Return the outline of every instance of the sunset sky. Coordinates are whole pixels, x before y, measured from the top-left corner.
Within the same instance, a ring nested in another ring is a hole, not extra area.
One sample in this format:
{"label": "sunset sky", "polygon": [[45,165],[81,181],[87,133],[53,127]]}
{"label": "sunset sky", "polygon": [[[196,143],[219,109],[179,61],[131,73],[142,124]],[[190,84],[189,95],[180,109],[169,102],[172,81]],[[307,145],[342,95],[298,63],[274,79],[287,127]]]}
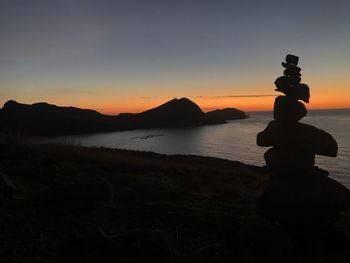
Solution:
{"label": "sunset sky", "polygon": [[176,97],[188,97],[206,110],[228,107],[235,107],[245,110],[272,110],[274,98],[278,93],[274,91],[274,80],[284,72],[281,64],[287,53],[300,56],[299,64],[302,69],[302,81],[311,87],[311,101],[307,108],[350,108],[350,1],[346,0],[249,1],[217,0],[157,0],[122,1],[114,0],[1,0],[0,15],[0,105],[10,99],[29,104],[42,101],[58,105],[95,109],[103,113],[114,114],[121,112],[138,112],[158,105]]}

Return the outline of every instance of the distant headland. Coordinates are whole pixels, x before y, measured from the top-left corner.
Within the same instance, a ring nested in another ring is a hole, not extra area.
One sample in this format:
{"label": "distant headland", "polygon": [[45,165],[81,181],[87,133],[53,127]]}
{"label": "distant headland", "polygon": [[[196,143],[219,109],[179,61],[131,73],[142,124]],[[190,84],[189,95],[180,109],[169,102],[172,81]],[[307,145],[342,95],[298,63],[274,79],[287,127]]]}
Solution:
{"label": "distant headland", "polygon": [[240,110],[233,108],[228,108],[221,110],[217,110],[205,113],[201,110],[199,106],[192,101],[186,98],[173,99],[155,108],[139,113],[122,113],[118,115],[105,115],[93,110],[76,108],[77,107],[62,107],[42,102],[30,105],[26,104],[22,104],[12,100],[6,102],[0,112],[0,131],[7,132],[14,132],[23,134],[44,136],[57,135],[82,134],[117,131],[148,128],[172,128],[177,127],[200,126],[210,124],[225,124],[228,120],[243,119],[249,117],[246,113]]}

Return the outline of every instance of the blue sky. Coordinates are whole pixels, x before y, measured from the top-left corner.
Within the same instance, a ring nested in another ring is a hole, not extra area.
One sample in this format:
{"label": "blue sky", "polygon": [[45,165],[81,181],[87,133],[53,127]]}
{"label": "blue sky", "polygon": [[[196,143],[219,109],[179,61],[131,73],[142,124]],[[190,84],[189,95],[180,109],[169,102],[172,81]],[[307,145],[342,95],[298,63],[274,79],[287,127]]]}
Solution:
{"label": "blue sky", "polygon": [[[349,1],[208,1],[103,1],[81,1],[3,0],[0,12],[0,103],[13,99],[27,103],[46,101],[57,104],[91,107],[104,111],[119,112],[127,109],[136,111],[171,97],[184,96],[195,98],[199,96],[264,95],[273,93],[273,80],[283,72],[280,63],[289,52],[300,56],[303,79],[319,97],[315,96],[315,106],[322,104],[330,89],[334,89],[330,101],[346,106],[343,101],[350,98],[348,90],[350,82],[348,75],[350,56],[350,34]],[[248,96],[246,102],[233,100],[217,101],[217,105],[236,103],[246,105],[253,103]],[[145,97],[158,99],[145,101]],[[215,107],[215,102],[210,102],[211,107]]]}

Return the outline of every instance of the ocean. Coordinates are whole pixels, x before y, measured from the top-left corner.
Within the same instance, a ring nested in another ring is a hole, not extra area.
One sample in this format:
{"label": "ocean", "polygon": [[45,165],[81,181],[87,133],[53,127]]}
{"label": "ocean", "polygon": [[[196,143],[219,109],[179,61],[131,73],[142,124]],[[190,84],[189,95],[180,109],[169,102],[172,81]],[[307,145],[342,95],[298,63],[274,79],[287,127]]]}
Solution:
{"label": "ocean", "polygon": [[[57,137],[45,138],[42,142],[54,142],[74,144],[84,146],[90,146],[115,148],[155,152],[166,154],[180,154],[209,156],[239,161],[247,164],[258,165],[265,165],[263,155],[267,148],[263,148],[256,145],[256,136],[258,132],[262,131],[273,118],[272,112],[252,112],[249,119],[231,121],[227,124],[213,125],[185,128],[137,130],[87,135]],[[335,158],[320,156],[316,156],[316,165],[330,172],[330,176],[350,189],[350,110],[310,110],[302,122],[313,125],[328,132],[337,140],[339,148],[338,156]]]}

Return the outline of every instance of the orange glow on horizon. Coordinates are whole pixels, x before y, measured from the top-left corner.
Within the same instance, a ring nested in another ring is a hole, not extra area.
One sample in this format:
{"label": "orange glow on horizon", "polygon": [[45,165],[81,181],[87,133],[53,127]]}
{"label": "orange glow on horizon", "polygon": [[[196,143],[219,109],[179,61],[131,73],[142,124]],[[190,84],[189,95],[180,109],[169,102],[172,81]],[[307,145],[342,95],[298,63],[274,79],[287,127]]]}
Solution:
{"label": "orange glow on horizon", "polygon": [[[240,110],[248,112],[251,111],[272,111],[273,109],[275,97],[271,97],[255,98],[235,98],[213,99],[195,99],[189,98],[194,102],[205,112],[214,110],[218,109],[231,108],[236,108]],[[92,105],[89,107],[83,107],[86,108],[92,108],[102,113],[112,115],[116,115],[120,113],[137,113],[145,111],[158,106],[165,103],[171,99],[158,99],[148,101],[141,104],[120,105],[120,107],[116,107],[112,105],[107,106],[103,107],[93,107]],[[350,109],[350,103],[347,99],[339,100],[331,100],[324,97],[317,97],[314,99],[311,98],[310,103],[304,103],[307,109],[313,110],[314,109]]]}
{"label": "orange glow on horizon", "polygon": [[[139,113],[156,107],[174,98],[172,94],[177,93],[177,98],[186,97],[194,102],[205,112],[217,109],[230,108],[236,108],[246,112],[253,111],[273,111],[275,97],[282,95],[281,93],[273,92],[272,87],[261,86],[257,89],[253,87],[234,88],[229,86],[218,87],[214,89],[202,89],[196,88],[183,90],[175,89],[168,90],[164,89],[156,88],[151,92],[149,97],[141,97],[145,93],[138,90],[134,92],[124,90],[123,92],[118,91],[102,90],[96,93],[92,97],[90,93],[68,94],[64,92],[50,96],[42,93],[35,93],[30,96],[26,94],[2,96],[3,103],[10,99],[14,99],[20,103],[30,104],[40,102],[45,102],[59,106],[73,106],[78,108],[95,110],[101,113],[111,115],[116,115],[120,113]],[[322,82],[310,81],[311,94],[310,103],[305,105],[307,109],[350,109],[350,92],[347,83],[334,85],[332,81],[320,83]],[[235,90],[235,92],[230,91]]]}

